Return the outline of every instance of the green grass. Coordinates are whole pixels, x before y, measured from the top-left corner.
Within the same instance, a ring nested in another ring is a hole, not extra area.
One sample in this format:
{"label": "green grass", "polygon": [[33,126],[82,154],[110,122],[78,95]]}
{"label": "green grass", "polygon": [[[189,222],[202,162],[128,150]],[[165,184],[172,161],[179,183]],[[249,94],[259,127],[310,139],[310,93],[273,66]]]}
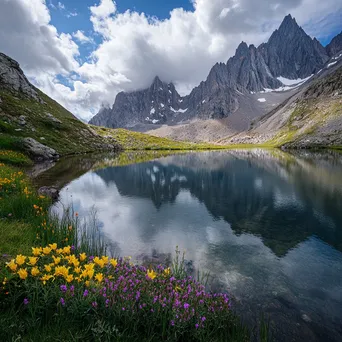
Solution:
{"label": "green grass", "polygon": [[[31,223],[14,220],[6,219],[0,219],[0,234],[1,238],[0,251],[0,260],[2,255],[7,255],[26,254],[31,252],[31,247],[35,239],[35,230],[31,228],[33,228]],[[1,265],[1,259],[0,262]]]}
{"label": "green grass", "polygon": [[[54,149],[61,155],[90,152],[105,149],[103,138],[91,131],[87,125],[79,120],[63,107],[37,89],[39,96],[43,101],[43,103],[31,98],[18,94],[13,94],[6,90],[1,89],[0,92],[1,101],[0,106],[0,148],[23,151],[23,147],[21,141],[23,137],[30,137]],[[19,124],[21,115],[25,116],[26,125]]]}
{"label": "green grass", "polygon": [[199,143],[185,142],[177,141],[166,138],[162,138],[138,132],[135,132],[120,128],[114,129],[103,127],[95,126],[91,125],[90,127],[94,129],[98,134],[104,137],[110,138],[117,142],[126,150],[190,150],[213,149],[223,149],[227,148],[226,146],[214,144],[204,143]]}
{"label": "green grass", "polygon": [[22,166],[28,166],[33,165],[33,163],[27,156],[22,153],[9,150],[1,150],[0,148],[0,162],[2,162],[8,164]]}

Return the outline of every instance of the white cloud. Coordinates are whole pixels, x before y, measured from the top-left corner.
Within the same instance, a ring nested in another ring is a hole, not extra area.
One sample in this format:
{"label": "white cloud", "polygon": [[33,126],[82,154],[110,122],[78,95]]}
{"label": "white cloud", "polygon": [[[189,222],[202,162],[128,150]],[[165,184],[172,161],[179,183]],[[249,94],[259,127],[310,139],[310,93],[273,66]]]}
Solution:
{"label": "white cloud", "polygon": [[79,14],[76,12],[70,12],[66,15],[69,19],[71,17],[75,17]]}
{"label": "white cloud", "polygon": [[83,31],[79,30],[73,33],[73,37],[77,39],[80,43],[84,44],[85,43],[94,43],[94,40],[90,37],[86,36]]}
{"label": "white cloud", "polygon": [[[128,91],[148,86],[156,75],[166,82],[173,81],[181,93],[187,93],[208,75],[210,68],[217,62],[225,62],[234,52],[238,44],[243,40],[256,45],[267,40],[272,31],[278,26],[285,15],[291,13],[308,32],[324,36],[340,23],[338,13],[342,13],[340,0],[259,0],[193,0],[194,11],[185,11],[181,9],[173,9],[168,19],[162,20],[132,11],[118,14],[115,2],[111,0],[98,0],[96,4],[90,7],[90,21],[101,42],[89,56],[81,56],[86,62],[80,65],[77,59],[79,55],[78,47],[73,38],[81,43],[90,42],[80,29],[72,35],[60,33],[50,23],[50,15],[45,0],[0,0],[0,50],[18,60],[31,79],[46,92],[85,120],[97,112],[102,103],[112,104],[117,93],[123,90]],[[69,88],[58,82],[58,73],[68,77],[73,87]]]}
{"label": "white cloud", "polygon": [[64,10],[65,9],[65,5],[63,3],[59,2],[58,2],[57,6],[59,9]]}

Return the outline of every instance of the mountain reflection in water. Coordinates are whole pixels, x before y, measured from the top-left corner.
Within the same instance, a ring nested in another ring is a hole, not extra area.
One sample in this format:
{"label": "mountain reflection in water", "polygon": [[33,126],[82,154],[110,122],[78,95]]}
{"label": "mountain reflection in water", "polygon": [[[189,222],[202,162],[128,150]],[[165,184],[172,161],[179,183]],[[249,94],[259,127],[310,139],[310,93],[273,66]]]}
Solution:
{"label": "mountain reflection in water", "polygon": [[[271,316],[277,323],[277,340],[308,340],[313,341],[326,340],[337,341],[342,339],[342,156],[334,153],[315,153],[299,152],[293,155],[271,150],[236,151],[202,152],[170,156],[149,162],[119,167],[110,167],[89,172],[72,182],[61,191],[61,204],[66,205],[71,203],[81,216],[87,214],[95,205],[106,239],[116,246],[119,254],[137,257],[144,254],[161,253],[172,253],[176,245],[185,250],[187,259],[193,260],[195,266],[216,276],[221,287],[237,297],[246,316],[261,311]],[[61,205],[57,204],[53,210],[61,211]],[[292,328],[290,338],[288,328],[290,323]]]}

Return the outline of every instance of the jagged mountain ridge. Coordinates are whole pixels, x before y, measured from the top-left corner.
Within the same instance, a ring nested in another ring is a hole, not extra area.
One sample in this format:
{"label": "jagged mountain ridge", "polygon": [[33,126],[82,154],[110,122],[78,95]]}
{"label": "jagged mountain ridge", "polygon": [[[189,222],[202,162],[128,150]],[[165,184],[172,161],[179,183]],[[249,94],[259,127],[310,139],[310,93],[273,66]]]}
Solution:
{"label": "jagged mountain ridge", "polygon": [[178,112],[182,110],[180,106],[183,100],[176,90],[173,83],[166,83],[162,81],[156,76],[151,86],[147,89],[136,91],[131,93],[121,92],[117,95],[115,102],[115,106],[120,109],[115,116],[111,116],[111,108],[102,108],[100,112],[90,121],[91,124],[112,127],[129,127],[142,122],[149,123],[164,123],[172,121]]}
{"label": "jagged mountain ridge", "polygon": [[[318,40],[307,35],[292,16],[288,15],[284,19],[279,28],[271,36],[268,42],[256,47],[242,42],[238,47],[234,56],[225,63],[218,63],[213,66],[206,80],[192,90],[190,94],[184,97],[180,96],[172,83],[168,84],[161,82],[157,77],[150,88],[129,93],[122,92],[118,94],[112,108],[102,109],[89,123],[110,127],[133,127],[140,124],[171,124],[183,122],[193,119],[223,119],[239,111],[242,103],[246,103],[246,98],[241,97],[249,94],[282,87],[284,85],[278,77],[282,77],[290,79],[304,79],[319,71],[329,59],[328,53]],[[171,90],[170,96],[166,93]],[[156,80],[161,86],[156,85]]]}

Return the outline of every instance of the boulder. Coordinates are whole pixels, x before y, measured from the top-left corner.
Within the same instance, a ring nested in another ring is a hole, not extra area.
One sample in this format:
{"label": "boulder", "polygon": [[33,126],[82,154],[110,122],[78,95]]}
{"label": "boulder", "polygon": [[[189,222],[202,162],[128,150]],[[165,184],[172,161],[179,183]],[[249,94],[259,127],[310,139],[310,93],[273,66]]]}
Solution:
{"label": "boulder", "polygon": [[53,116],[51,113],[47,113],[47,117],[52,121],[59,124],[62,124],[62,121]]}
{"label": "boulder", "polygon": [[46,196],[51,198],[53,200],[58,200],[59,194],[59,190],[57,188],[53,187],[44,186],[44,187],[39,188],[38,193],[40,195]]}
{"label": "boulder", "polygon": [[34,160],[38,161],[51,160],[55,160],[59,158],[59,156],[57,152],[53,149],[45,145],[44,145],[32,138],[24,138],[23,141],[24,147],[30,156],[32,156]]}
{"label": "boulder", "polygon": [[19,122],[18,120],[19,125],[24,126],[26,126],[27,122],[26,121],[26,117],[24,115],[20,115],[22,116],[19,116]]}

